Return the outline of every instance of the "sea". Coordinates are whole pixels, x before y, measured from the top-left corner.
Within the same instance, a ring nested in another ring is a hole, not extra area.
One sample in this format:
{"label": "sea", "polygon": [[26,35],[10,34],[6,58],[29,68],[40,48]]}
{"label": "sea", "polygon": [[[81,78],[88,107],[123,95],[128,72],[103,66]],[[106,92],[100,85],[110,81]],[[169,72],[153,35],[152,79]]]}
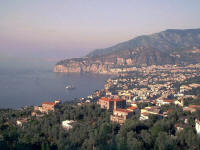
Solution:
{"label": "sea", "polygon": [[[95,90],[99,90],[103,88],[106,80],[110,77],[109,75],[89,74],[83,74],[75,73],[71,74],[63,73],[54,73],[52,70],[54,69],[32,69],[1,69],[0,74],[0,108],[11,108],[16,109],[27,106],[41,105],[45,101],[52,101],[60,99],[64,102],[73,100],[77,98],[87,97],[87,96],[92,94]],[[67,90],[66,87],[67,85],[71,85],[76,88],[72,90]]]}

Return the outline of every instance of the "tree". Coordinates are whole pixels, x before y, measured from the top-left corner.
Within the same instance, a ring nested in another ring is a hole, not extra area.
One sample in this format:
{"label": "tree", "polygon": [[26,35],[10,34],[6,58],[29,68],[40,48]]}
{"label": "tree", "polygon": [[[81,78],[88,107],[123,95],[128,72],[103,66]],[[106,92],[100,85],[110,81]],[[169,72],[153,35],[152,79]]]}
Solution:
{"label": "tree", "polygon": [[144,143],[145,150],[146,149],[151,149],[152,148],[154,143],[151,133],[147,130],[142,130],[141,133],[141,137]]}
{"label": "tree", "polygon": [[177,134],[177,136],[178,144],[181,146],[179,147],[183,147],[183,149],[200,149],[200,139],[192,128],[185,128],[185,129]]}
{"label": "tree", "polygon": [[168,134],[164,132],[160,132],[156,140],[155,147],[155,149],[162,150],[176,150],[177,148],[177,146],[175,145],[177,145],[175,140],[174,140],[168,135],[166,135]]}
{"label": "tree", "polygon": [[137,141],[136,134],[132,131],[131,131],[127,133],[127,146],[129,150],[139,150],[143,149],[143,146],[142,141],[141,143],[138,139]]}

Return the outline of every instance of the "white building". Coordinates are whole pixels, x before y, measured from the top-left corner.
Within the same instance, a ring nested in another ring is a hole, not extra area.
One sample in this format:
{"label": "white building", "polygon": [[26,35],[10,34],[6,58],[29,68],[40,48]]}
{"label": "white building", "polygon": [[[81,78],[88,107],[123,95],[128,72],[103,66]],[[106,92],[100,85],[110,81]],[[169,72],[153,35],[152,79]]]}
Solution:
{"label": "white building", "polygon": [[26,123],[28,122],[28,119],[26,118],[21,118],[22,119],[18,119],[16,122],[17,125],[21,127]]}
{"label": "white building", "polygon": [[198,135],[200,136],[200,119],[195,119],[195,128]]}
{"label": "white building", "polygon": [[63,128],[68,130],[73,128],[72,124],[76,121],[72,120],[64,120],[66,121],[62,121],[62,126]]}

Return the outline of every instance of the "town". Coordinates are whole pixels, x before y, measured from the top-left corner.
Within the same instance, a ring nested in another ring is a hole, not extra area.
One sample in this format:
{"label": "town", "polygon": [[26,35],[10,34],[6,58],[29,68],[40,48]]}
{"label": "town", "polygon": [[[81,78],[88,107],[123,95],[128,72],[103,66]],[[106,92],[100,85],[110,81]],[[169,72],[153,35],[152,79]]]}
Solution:
{"label": "town", "polygon": [[[150,115],[155,115],[161,118],[167,117],[169,112],[174,110],[170,109],[163,112],[161,110],[161,106],[166,105],[176,105],[182,108],[183,111],[194,112],[200,109],[200,105],[191,104],[186,106],[183,101],[190,99],[197,99],[198,94],[191,93],[193,94],[188,93],[194,89],[200,89],[200,64],[181,66],[174,65],[156,66],[152,66],[137,68],[128,72],[122,72],[119,76],[111,78],[107,80],[105,86],[102,90],[98,90],[93,93],[94,94],[85,98],[81,98],[79,103],[76,105],[86,105],[90,103],[97,103],[101,108],[113,112],[110,116],[110,121],[118,123],[119,125],[123,125],[125,121],[135,115],[139,115],[139,120],[144,120],[148,119]],[[54,102],[45,102],[40,106],[35,106],[31,116],[42,116],[50,111],[54,111],[56,107],[62,101],[58,100]],[[62,122],[62,126],[68,130],[73,127],[65,122],[74,123],[74,120],[65,120]],[[200,118],[196,118],[196,130],[199,135],[200,133]],[[24,119],[17,120],[17,124],[21,125],[28,120],[23,118]],[[183,129],[184,124],[180,125],[176,125],[177,130]],[[191,82],[185,82],[189,79],[193,79],[194,78],[199,79]],[[142,107],[140,106],[143,104],[147,104]]]}
{"label": "town", "polygon": [[[26,107],[19,110],[9,110],[1,111],[2,115],[2,121],[1,130],[10,131],[10,125],[16,130],[23,140],[29,140],[31,135],[38,135],[34,138],[39,139],[40,145],[37,145],[37,139],[31,147],[40,148],[41,142],[44,138],[49,141],[42,144],[54,148],[54,145],[51,144],[52,138],[57,149],[64,149],[66,137],[72,138],[73,143],[77,137],[73,135],[79,135],[78,139],[87,140],[95,135],[92,134],[97,134],[101,140],[99,147],[102,142],[107,142],[105,137],[109,134],[109,137],[118,140],[121,136],[125,138],[125,143],[130,146],[128,138],[129,128],[134,131],[133,137],[146,139],[142,134],[143,132],[154,139],[153,144],[146,146],[149,149],[156,145],[156,139],[163,137],[168,138],[168,142],[172,142],[171,147],[176,146],[176,142],[182,145],[186,145],[186,149],[191,146],[188,142],[189,134],[195,138],[196,144],[194,149],[199,146],[197,141],[200,136],[200,64],[193,65],[189,65],[142,66],[130,71],[120,72],[119,76],[111,76],[105,83],[104,88],[94,91],[93,94],[75,101],[67,102],[56,100],[54,102],[44,101],[41,106]],[[96,149],[98,143],[92,143],[88,145],[81,144],[83,149]],[[140,140],[135,140],[136,148],[145,146],[139,144]],[[181,138],[185,138],[186,143],[181,144]],[[24,139],[23,133],[30,133],[25,136],[29,139]],[[0,133],[0,138],[4,135]],[[51,139],[46,138],[51,135]],[[71,150],[75,146],[72,144]],[[119,142],[117,146],[121,146]],[[182,137],[186,134],[188,136]],[[82,141],[76,141],[80,143]]]}
{"label": "town", "polygon": [[[107,80],[105,86],[102,90],[98,90],[94,92],[94,94],[90,96],[86,99],[80,99],[83,101],[79,105],[83,104],[97,101],[102,109],[106,109],[114,113],[110,115],[110,121],[116,122],[123,125],[127,119],[131,118],[133,115],[138,114],[140,120],[144,120],[148,119],[150,115],[156,115],[161,118],[166,117],[171,110],[171,109],[165,111],[161,113],[161,106],[166,105],[176,105],[182,108],[183,111],[194,112],[200,110],[200,105],[190,103],[191,99],[197,99],[200,94],[200,64],[192,64],[188,65],[181,65],[149,66],[145,66],[138,68],[135,67],[129,70],[125,69],[125,71],[121,70],[122,71],[119,76],[111,78]],[[200,128],[199,120],[200,118],[196,118],[196,130],[199,135],[200,133],[199,126]],[[141,107],[141,104],[146,104],[146,107]],[[184,101],[187,101],[187,104],[184,104]],[[180,130],[178,125],[176,129]],[[196,92],[193,91],[197,88]]]}

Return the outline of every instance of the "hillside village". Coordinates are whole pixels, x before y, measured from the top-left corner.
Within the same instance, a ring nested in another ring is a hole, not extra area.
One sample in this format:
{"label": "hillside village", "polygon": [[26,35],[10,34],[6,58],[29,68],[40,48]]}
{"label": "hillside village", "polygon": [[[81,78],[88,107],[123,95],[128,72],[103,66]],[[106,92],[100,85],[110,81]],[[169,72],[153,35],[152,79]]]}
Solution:
{"label": "hillside village", "polygon": [[[144,120],[148,119],[150,115],[156,115],[161,118],[167,117],[171,110],[167,110],[161,113],[161,106],[166,105],[175,105],[181,107],[183,111],[192,112],[190,113],[200,110],[200,105],[191,104],[187,105],[183,104],[185,100],[196,99],[200,94],[200,64],[191,65],[181,66],[172,65],[158,66],[151,66],[138,68],[133,71],[129,72],[121,72],[120,76],[108,79],[104,87],[101,91],[97,91],[86,99],[82,99],[82,101],[79,105],[96,101],[96,97],[98,97],[97,103],[99,104],[102,109],[106,109],[112,112],[112,115],[110,115],[110,120],[118,123],[122,125],[124,124],[126,120],[137,114],[140,120]],[[196,128],[200,134],[198,128],[200,122],[196,121]],[[198,93],[189,92],[197,88]],[[138,107],[142,104],[146,104],[146,107]],[[193,82],[192,79],[196,79]],[[200,118],[196,118],[197,120]]]}
{"label": "hillside village", "polygon": [[[170,109],[163,112],[161,112],[161,106],[166,105],[176,105],[182,108],[183,111],[194,112],[200,109],[200,105],[196,105],[192,104],[186,106],[184,103],[184,99],[196,99],[198,95],[194,94],[187,94],[187,92],[196,89],[200,88],[200,64],[192,65],[185,66],[168,65],[162,66],[151,66],[138,68],[134,71],[128,72],[121,72],[121,76],[114,77],[107,80],[105,85],[103,89],[95,91],[92,95],[87,98],[81,98],[78,104],[79,106],[91,103],[97,103],[101,108],[113,112],[110,116],[110,121],[118,123],[119,125],[123,125],[125,121],[135,115],[139,115],[139,120],[148,120],[150,115],[155,115],[161,118],[167,117],[169,112],[174,111]],[[54,102],[43,102],[42,106],[34,106],[34,109],[31,116],[42,117],[50,111],[54,111],[61,102],[61,100],[57,100]],[[66,126],[62,127],[69,129],[73,127],[70,125],[66,124],[66,122],[73,123],[75,120],[64,120],[62,124]],[[25,122],[27,122],[27,118],[22,118],[17,120],[17,124],[21,125]],[[200,135],[200,131],[197,126],[200,126],[199,121],[200,118],[196,118],[196,129]],[[192,82],[187,84],[187,79],[198,78],[197,82]],[[145,106],[141,108],[141,104],[145,104]]]}
{"label": "hillside village", "polygon": [[[58,132],[60,132],[66,136],[69,136],[68,133],[74,134],[74,130],[78,130],[81,126],[81,133],[88,126],[99,126],[95,128],[100,128],[102,124],[108,123],[106,124],[113,127],[113,136],[120,135],[123,129],[130,125],[130,121],[137,123],[139,129],[149,129],[149,132],[153,133],[150,128],[155,128],[158,123],[164,121],[168,127],[161,130],[168,132],[170,138],[178,141],[181,135],[188,131],[189,128],[194,135],[200,138],[200,119],[199,115],[200,109],[200,64],[195,65],[179,66],[172,65],[143,67],[139,68],[135,71],[123,72],[118,76],[113,76],[107,80],[103,89],[97,90],[91,95],[85,98],[80,98],[80,100],[68,103],[60,100],[56,100],[53,102],[43,102],[41,106],[28,107],[16,111],[15,119],[11,121],[6,117],[8,113],[3,115],[3,127],[16,126],[19,132],[24,131],[28,132],[30,130],[37,124],[38,128],[43,128],[42,121],[45,125],[43,130],[49,134],[49,128],[56,127]],[[98,119],[102,123],[100,124],[96,123]],[[159,131],[156,136],[157,137],[161,129],[154,129]],[[65,137],[60,137],[60,140],[65,140]],[[100,118],[97,114],[103,114]],[[54,119],[53,123],[51,120],[52,116]],[[95,145],[91,146],[95,149]],[[48,130],[45,131],[45,126]]]}
{"label": "hillside village", "polygon": [[[179,66],[174,65],[156,66],[151,66],[138,68],[134,71],[128,72],[122,72],[120,76],[111,78],[107,80],[105,86],[102,90],[98,90],[93,93],[93,95],[80,99],[81,103],[78,103],[79,106],[84,104],[95,103],[99,104],[102,109],[106,109],[112,113],[110,116],[110,121],[123,125],[125,121],[135,115],[139,115],[139,120],[144,120],[149,119],[149,115],[155,115],[161,118],[167,117],[172,109],[166,110],[165,112],[161,112],[161,106],[166,105],[175,105],[181,107],[183,111],[194,112],[200,109],[200,105],[193,105],[195,104],[185,105],[184,102],[185,99],[196,99],[198,95],[194,94],[188,94],[189,91],[200,88],[200,63],[195,65]],[[58,100],[54,102],[45,102],[40,106],[35,106],[31,116],[43,116],[44,113],[48,114],[49,111],[54,111],[57,105],[62,102]],[[197,82],[186,83],[186,81],[194,78],[198,78]],[[196,130],[198,130],[198,125],[200,125],[198,119],[200,118],[196,118]],[[70,120],[64,120],[63,122],[70,122]],[[141,108],[141,104],[145,104],[145,106]],[[179,127],[177,125],[177,130]]]}

